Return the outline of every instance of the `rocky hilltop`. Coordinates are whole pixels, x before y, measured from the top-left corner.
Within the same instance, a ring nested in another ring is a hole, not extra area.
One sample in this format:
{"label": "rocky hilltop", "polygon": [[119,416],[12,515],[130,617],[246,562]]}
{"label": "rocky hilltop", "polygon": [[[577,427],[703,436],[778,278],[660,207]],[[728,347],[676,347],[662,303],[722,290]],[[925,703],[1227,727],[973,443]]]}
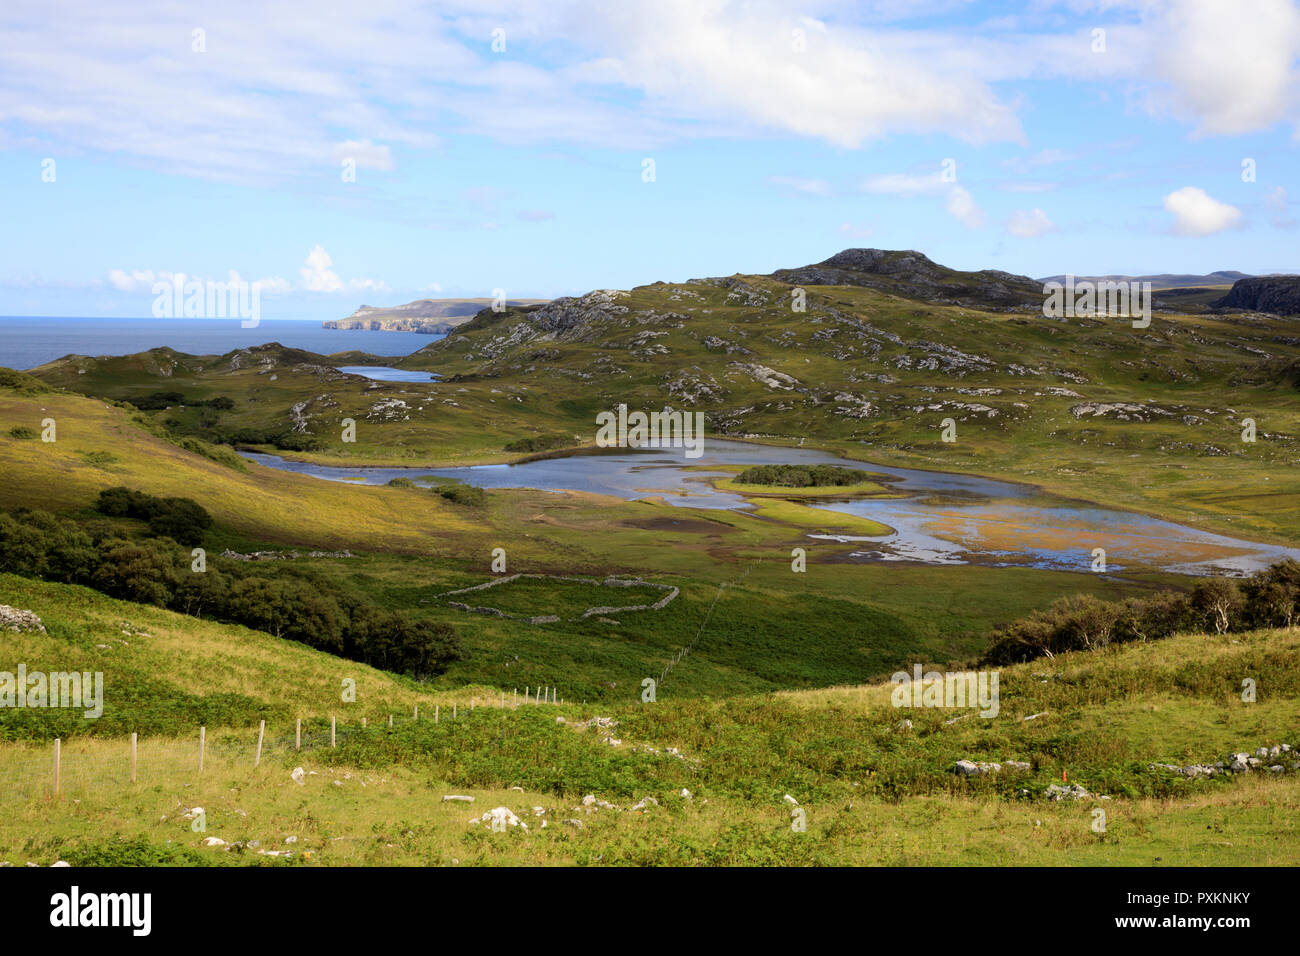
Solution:
{"label": "rocky hilltop", "polygon": [[1213,303],[1214,307],[1222,309],[1236,309],[1284,315],[1300,315],[1300,275],[1278,275],[1244,278],[1235,282],[1227,295]]}
{"label": "rocky hilltop", "polygon": [[[387,307],[373,307],[363,304],[350,316],[344,319],[322,322],[322,328],[353,330],[406,331],[427,334],[443,334],[468,321],[476,314],[492,305],[493,300],[489,298],[465,299],[420,299],[402,305]],[[514,307],[543,303],[548,300],[519,299],[507,301],[507,306]]]}
{"label": "rocky hilltop", "polygon": [[1031,277],[994,270],[962,272],[939,265],[922,253],[913,250],[899,251],[868,248],[846,249],[820,263],[793,269],[778,270],[770,275],[771,279],[797,286],[856,286],[872,288],[909,298],[923,299],[930,302],[998,310],[1041,309],[1043,297],[1042,285]]}

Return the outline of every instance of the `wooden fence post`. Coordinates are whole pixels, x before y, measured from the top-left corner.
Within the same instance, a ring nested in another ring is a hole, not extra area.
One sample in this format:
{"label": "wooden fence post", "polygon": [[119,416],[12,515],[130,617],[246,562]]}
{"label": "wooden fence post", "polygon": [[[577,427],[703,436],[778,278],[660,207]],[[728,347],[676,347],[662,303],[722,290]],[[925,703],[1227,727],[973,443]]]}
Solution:
{"label": "wooden fence post", "polygon": [[61,739],[57,737],[54,741],[53,760],[53,791],[56,798],[60,795],[61,783]]}
{"label": "wooden fence post", "polygon": [[388,716],[388,725],[389,729],[393,729],[393,718],[390,713]]}
{"label": "wooden fence post", "polygon": [[518,706],[518,693],[517,688],[514,688],[513,693],[513,706],[516,707]]}
{"label": "wooden fence post", "polygon": [[331,733],[330,731],[331,748],[336,747],[336,716],[331,714]]}
{"label": "wooden fence post", "polygon": [[414,705],[414,712],[413,719],[418,721],[419,717],[419,708],[418,703]]}
{"label": "wooden fence post", "polygon": [[439,705],[435,705],[435,724],[439,723],[439,713],[440,709]]}
{"label": "wooden fence post", "polygon": [[259,732],[255,761],[255,767],[260,765],[260,758],[262,750],[265,725],[265,721],[264,719],[260,721]]}
{"label": "wooden fence post", "polygon": [[367,725],[367,719],[364,715],[361,719],[361,724],[363,728],[364,729]]}
{"label": "wooden fence post", "polygon": [[201,726],[200,730],[199,751],[199,773],[202,773],[204,765],[206,730],[205,726]]}
{"label": "wooden fence post", "polygon": [[454,701],[453,706],[453,720],[455,720],[457,716],[457,705]]}
{"label": "wooden fence post", "polygon": [[130,743],[130,780],[132,784],[136,783],[137,775],[137,733],[132,731]]}
{"label": "wooden fence post", "polygon": [[295,746],[295,750],[301,750],[301,718],[296,719]]}

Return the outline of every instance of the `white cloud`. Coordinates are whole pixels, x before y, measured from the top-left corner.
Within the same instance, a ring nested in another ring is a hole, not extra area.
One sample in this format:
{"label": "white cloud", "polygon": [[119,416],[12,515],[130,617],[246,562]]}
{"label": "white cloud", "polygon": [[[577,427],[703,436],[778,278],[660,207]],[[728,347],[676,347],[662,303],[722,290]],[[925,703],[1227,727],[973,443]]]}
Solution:
{"label": "white cloud", "polygon": [[[109,283],[115,290],[130,293],[151,292],[155,283],[172,283],[179,279],[182,285],[194,282],[205,284],[218,283],[236,285],[246,282],[237,270],[230,269],[225,279],[202,278],[196,274],[163,270],[130,270],[112,269],[109,274]],[[258,279],[249,284],[263,294],[280,295],[292,291],[292,284],[281,277],[273,276]]]}
{"label": "white cloud", "polygon": [[898,173],[882,174],[871,177],[862,184],[861,189],[868,193],[906,198],[942,196],[946,212],[970,228],[978,228],[983,225],[984,215],[968,190],[945,177],[942,171],[931,173]]}
{"label": "white cloud", "polygon": [[1153,57],[1156,71],[1168,84],[1168,91],[1152,93],[1151,107],[1188,116],[1197,121],[1199,134],[1235,135],[1266,129],[1284,120],[1300,119],[1296,92],[1300,77],[1295,63],[1300,53],[1300,11],[1292,0],[1252,0],[1247,8],[1220,0],[1184,0],[1155,6],[1163,15]]}
{"label": "white cloud", "polygon": [[309,253],[304,265],[300,270],[302,281],[302,288],[307,291],[324,292],[336,292],[344,287],[339,275],[331,269],[332,259],[318,243]]}
{"label": "white cloud", "polygon": [[358,168],[391,171],[394,167],[390,148],[386,145],[373,144],[369,139],[362,140],[349,140],[336,144],[334,148],[335,162],[352,160]]}
{"label": "white cloud", "polygon": [[873,176],[864,182],[861,188],[868,193],[907,197],[940,195],[946,191],[951,183],[944,180],[941,172],[921,174],[892,173]]}
{"label": "white cloud", "polygon": [[333,268],[332,258],[320,244],[316,244],[309,253],[300,271],[301,281],[300,287],[301,291],[334,293],[345,290],[386,292],[390,289],[383,280],[364,278],[352,278],[345,283]]}
{"label": "white cloud", "polygon": [[872,235],[872,230],[868,227],[854,225],[845,221],[839,228],[840,234],[851,239],[865,239]]}
{"label": "white cloud", "polygon": [[129,272],[118,269],[110,270],[109,277],[110,283],[116,290],[126,292],[134,292],[151,289],[154,282],[158,279],[169,281],[171,277],[171,273],[160,274],[156,280],[155,273],[151,270],[133,270]]}
{"label": "white cloud", "polygon": [[975,202],[969,191],[960,186],[953,185],[949,191],[945,200],[946,209],[948,213],[969,228],[980,228],[984,222],[984,214]]}
{"label": "white cloud", "polygon": [[1239,225],[1242,217],[1241,211],[1237,208],[1214,199],[1200,188],[1187,186],[1170,193],[1164,200],[1164,208],[1175,216],[1174,233],[1187,236],[1206,236]]}
{"label": "white cloud", "polygon": [[1025,238],[1035,238],[1053,229],[1054,225],[1042,209],[1037,207],[1030,211],[1016,210],[1011,216],[1007,224],[1007,230],[1013,235]]}
{"label": "white cloud", "polygon": [[254,281],[253,286],[259,289],[262,294],[281,295],[287,294],[292,291],[292,283],[280,276],[262,278]]}
{"label": "white cloud", "polygon": [[521,210],[518,214],[518,218],[525,221],[538,222],[553,220],[556,218],[554,212],[547,210]]}
{"label": "white cloud", "polygon": [[767,177],[767,181],[770,185],[785,187],[798,192],[814,195],[825,196],[830,195],[831,191],[830,185],[826,180],[775,175]]}
{"label": "white cloud", "polygon": [[1277,186],[1266,195],[1264,202],[1265,208],[1269,210],[1271,223],[1274,227],[1282,229],[1292,229],[1300,224],[1290,213],[1288,192],[1284,186]]}
{"label": "white cloud", "polygon": [[[75,0],[7,0],[0,22],[0,122],[10,140],[48,144],[52,153],[88,150],[175,174],[265,185],[336,167],[344,152],[367,169],[394,169],[394,152],[435,148],[449,134],[481,135],[502,143],[637,148],[717,137],[804,137],[851,149],[896,134],[938,134],[974,143],[1024,141],[1017,114],[1025,100],[999,85],[1013,81],[1072,80],[1088,96],[1125,94],[1156,114],[1183,117],[1202,134],[1233,135],[1300,121],[1300,12],[1290,0],[1251,0],[1248,8],[1218,0],[1040,0],[1033,15],[989,18],[972,30],[958,0],[929,0],[918,9],[898,0],[883,7],[822,0],[799,4],[785,0],[664,0],[657,4],[612,4],[598,0],[514,3],[450,0],[434,8],[400,0],[278,0],[232,0],[203,9],[206,53],[191,50],[192,10],[169,0],[136,0],[128,10]],[[1107,53],[1091,55],[1081,12],[1107,29]],[[486,39],[497,26],[507,30],[511,53],[494,56]],[[1020,161],[1028,169],[1062,160],[1049,148]],[[791,43],[793,29],[803,29],[808,48],[798,53]],[[77,23],[77,30],[51,29],[58,22]]]}

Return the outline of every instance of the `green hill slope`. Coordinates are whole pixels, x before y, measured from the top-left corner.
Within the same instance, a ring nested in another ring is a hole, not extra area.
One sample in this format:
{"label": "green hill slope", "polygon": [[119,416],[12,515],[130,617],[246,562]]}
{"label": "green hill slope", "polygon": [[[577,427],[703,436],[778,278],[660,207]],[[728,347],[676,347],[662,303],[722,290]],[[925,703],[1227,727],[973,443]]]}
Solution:
{"label": "green hill slope", "polygon": [[[1300,860],[1300,777],[1295,750],[1300,744],[1300,628],[1222,636],[1192,635],[1002,668],[998,716],[986,720],[968,709],[893,707],[890,684],[710,700],[664,697],[651,704],[515,706],[492,688],[433,695],[399,679],[244,630],[109,601],[85,590],[0,578],[4,600],[41,606],[50,633],[9,635],[0,668],[101,669],[106,683],[103,731],[85,738],[66,728],[64,799],[47,803],[50,729],[80,718],[33,711],[0,714],[4,736],[29,742],[0,744],[0,769],[11,782],[0,819],[0,861],[308,864],[385,863],[935,863],[1296,865]],[[1193,779],[1161,765],[1211,764],[1265,747],[1260,767]],[[503,804],[531,827],[499,833],[467,821]],[[133,786],[126,777],[128,729],[142,732],[140,779]],[[202,776],[196,772],[195,730],[206,721],[213,750]],[[1003,769],[972,777],[953,772],[958,760],[997,761]],[[303,751],[293,750],[293,719],[317,717]],[[340,746],[330,750],[319,717],[340,714]],[[358,681],[358,704],[338,702],[339,683],[349,675]],[[1088,796],[1050,801],[1049,786],[1082,787]],[[257,721],[268,727],[262,763],[253,767]],[[184,810],[204,806],[206,830],[196,833]],[[805,813],[806,832],[794,831],[790,793]],[[448,792],[475,796],[474,804],[441,802]],[[1257,700],[1243,701],[1242,680],[1255,681]],[[295,765],[309,772],[301,785],[290,778]],[[447,720],[448,700],[459,702],[459,718]],[[210,835],[236,849],[200,845]],[[259,848],[292,854],[267,858]]]}

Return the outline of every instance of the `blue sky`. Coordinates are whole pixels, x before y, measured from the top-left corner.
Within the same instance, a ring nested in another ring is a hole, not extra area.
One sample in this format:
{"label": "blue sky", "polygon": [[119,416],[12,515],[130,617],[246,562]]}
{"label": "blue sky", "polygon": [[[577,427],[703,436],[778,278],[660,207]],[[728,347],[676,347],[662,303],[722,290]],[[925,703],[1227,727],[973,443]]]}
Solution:
{"label": "blue sky", "polygon": [[996,268],[1021,273],[1300,272],[1300,9],[1290,0],[977,3],[958,0],[871,3],[696,0],[418,4],[387,1],[293,3],[5,2],[0,26],[0,314],[148,316],[156,280],[175,273],[223,281],[232,273],[261,283],[263,318],[329,319],[371,305],[442,296],[552,297],[600,288],[798,266],[853,246],[917,249],[957,269]]}

